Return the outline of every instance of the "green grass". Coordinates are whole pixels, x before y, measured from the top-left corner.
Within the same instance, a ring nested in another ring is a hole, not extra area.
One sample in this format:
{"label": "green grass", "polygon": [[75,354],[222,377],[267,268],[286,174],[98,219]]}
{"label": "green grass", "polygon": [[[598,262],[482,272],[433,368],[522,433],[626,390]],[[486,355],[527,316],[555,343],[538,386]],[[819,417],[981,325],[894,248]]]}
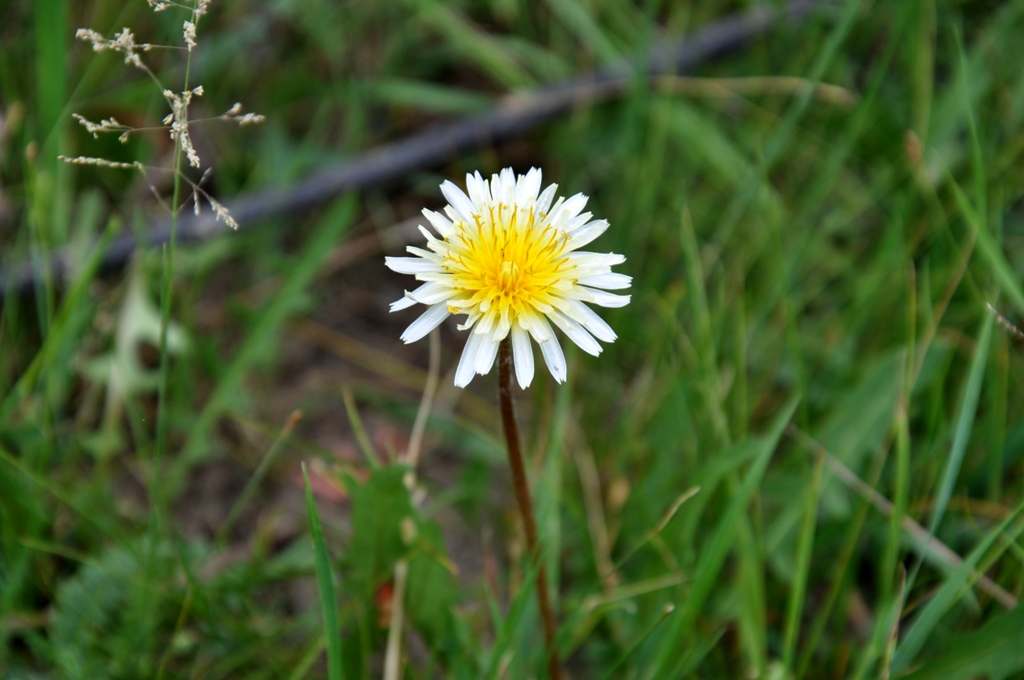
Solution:
{"label": "green grass", "polygon": [[[518,403],[565,666],[575,678],[1023,678],[1021,609],[1007,612],[981,574],[1012,600],[1024,591],[1024,352],[1009,323],[1024,322],[1024,2],[844,2],[798,26],[785,27],[694,73],[701,85],[636,79],[620,97],[583,107],[512,142],[471,153],[312,212],[269,219],[207,242],[176,245],[171,268],[162,249],[143,251],[122,271],[100,269],[103,244],[162,215],[149,189],[131,171],[60,165],[57,154],[173,163],[166,133],[94,140],[69,115],[155,125],[166,105],[145,75],[72,39],[80,25],[110,34],[130,25],[141,42],[180,42],[180,12],[152,13],[141,0],[9,1],[0,10],[0,263],[40,262],[34,291],[6,296],[0,314],[0,676],[7,678],[377,678],[383,673],[394,564],[407,563],[403,678],[546,678],[540,620],[502,451],[493,374],[460,391],[449,385],[465,334],[442,327],[441,385],[427,427],[419,489],[410,495],[396,461],[416,415],[428,363],[427,342],[405,347],[397,339],[413,312],[386,313],[409,282],[386,271],[379,251],[349,259],[359,239],[441,204],[440,180],[536,164],[565,193],[586,192],[590,210],[613,225],[593,248],[624,253],[634,284],[630,306],[601,312],[621,337],[597,359],[569,350],[569,382],[557,387],[543,369]],[[213,0],[187,78],[205,89],[194,111],[213,116],[239,101],[268,120],[250,129],[212,123],[194,131],[202,158],[216,167],[206,186],[219,199],[276,187],[441,120],[478,113],[520,93],[644,52],[660,36],[677,36],[753,3],[599,0],[390,0],[346,3]],[[724,95],[725,78],[802,77],[846,89],[846,102],[778,80],[747,81],[741,94]],[[152,51],[144,56],[165,83],[182,83],[187,67],[180,51]],[[59,285],[42,264],[46,251],[66,246],[74,259],[69,280]],[[887,513],[833,473],[839,462],[891,504]],[[905,518],[925,526],[962,560],[949,560],[907,532]],[[156,190],[168,199],[173,185],[155,176]]]}

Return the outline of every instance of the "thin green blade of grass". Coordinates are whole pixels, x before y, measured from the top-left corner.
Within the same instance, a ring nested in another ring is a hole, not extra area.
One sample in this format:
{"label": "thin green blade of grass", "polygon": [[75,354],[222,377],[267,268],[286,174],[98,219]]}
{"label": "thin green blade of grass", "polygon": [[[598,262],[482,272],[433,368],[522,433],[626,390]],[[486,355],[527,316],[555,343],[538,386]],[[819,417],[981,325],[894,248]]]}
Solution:
{"label": "thin green blade of grass", "polygon": [[25,184],[31,205],[26,221],[33,250],[33,258],[39,266],[41,276],[35,287],[40,330],[44,338],[49,334],[54,315],[57,287],[49,257],[51,249],[66,242],[69,217],[68,203],[71,193],[69,169],[57,159],[57,150],[64,140],[67,121],[62,111],[67,99],[67,57],[70,32],[68,4],[58,0],[42,0],[34,4],[36,73],[34,82],[37,98],[37,141],[42,142],[42,153],[30,163],[27,171],[33,175]]}
{"label": "thin green blade of grass", "polygon": [[482,112],[494,104],[492,98],[485,94],[471,90],[439,85],[435,83],[402,78],[379,78],[360,85],[370,99],[380,103],[395,106],[408,107],[427,112],[464,115]]}
{"label": "thin green blade of grass", "polygon": [[978,251],[982,254],[992,270],[995,280],[1017,308],[1019,313],[1024,314],[1024,292],[1013,269],[1007,261],[999,245],[980,217],[961,187],[951,176],[949,180],[959,211],[975,234]]}
{"label": "thin green blade of grass", "polygon": [[[614,565],[613,572],[617,571],[635,554],[660,534],[675,516],[682,504],[701,491],[701,487],[695,486],[685,492],[678,497],[663,515],[659,522],[628,550],[622,558]],[[608,576],[604,574],[601,576]]]}
{"label": "thin green blade of grass", "polygon": [[630,645],[623,655],[611,666],[607,670],[603,676],[603,680],[611,680],[611,678],[616,677],[616,673],[637,650],[654,632],[675,610],[674,604],[666,604],[655,619]]}
{"label": "thin green blade of grass", "polygon": [[343,401],[348,419],[359,446],[371,468],[375,470],[381,468],[382,463],[367,434],[358,410],[351,388],[345,384],[342,388]]}
{"label": "thin green blade of grass", "polygon": [[984,156],[979,137],[978,127],[973,111],[970,94],[967,88],[968,78],[966,61],[960,32],[954,29],[954,35],[961,78],[959,90],[967,119],[970,136],[971,155],[975,197],[975,203],[978,207],[978,214],[984,219],[987,215],[986,178]]}
{"label": "thin green blade of grass", "polygon": [[[903,594],[902,590],[877,610],[881,613],[875,619],[870,636],[870,641],[866,649],[861,652],[858,664],[851,680],[863,680],[873,668],[893,641],[890,637],[897,626],[903,609]],[[890,667],[887,672],[892,672]]]}
{"label": "thin green blade of grass", "polygon": [[[768,632],[767,599],[765,579],[765,565],[762,551],[758,548],[763,542],[759,526],[750,516],[743,514],[740,518],[735,546],[739,565],[735,583],[735,591],[739,597],[738,627],[743,651],[743,663],[748,672],[762,678],[767,672],[769,648],[767,636]],[[732,495],[738,487],[738,479],[731,479],[729,486]]]}
{"label": "thin green blade of grass", "polygon": [[963,138],[961,134],[963,121],[962,116],[978,105],[984,96],[999,86],[996,76],[998,70],[991,67],[990,57],[994,53],[1004,52],[1011,45],[1019,44],[1018,34],[1021,16],[1024,11],[1024,2],[1004,2],[983,25],[971,29],[972,34],[979,37],[965,56],[964,67],[955,69],[955,81],[940,96],[936,97],[932,108],[929,144],[935,151],[931,156],[930,169],[941,174],[943,167],[958,167],[963,161],[965,155]]}
{"label": "thin green blade of grass", "polygon": [[917,18],[914,3],[908,3],[887,41],[885,49],[866,80],[866,85],[857,100],[856,107],[848,118],[838,139],[832,142],[826,151],[827,155],[812,185],[799,201],[796,211],[796,222],[801,223],[814,219],[814,215],[835,190],[841,174],[847,167],[848,160],[866,133],[871,130],[872,121],[876,121],[879,108],[878,100],[898,47],[906,43],[901,38],[906,26],[913,26]]}
{"label": "thin green blade of grass", "polygon": [[[946,578],[941,587],[919,614],[903,641],[898,647],[892,665],[893,672],[897,673],[906,668],[913,662],[944,614],[959,596],[963,588],[972,584],[971,577],[978,563],[995,542],[1024,510],[1023,501],[995,528],[987,533],[983,539],[959,567]],[[1007,543],[1013,541],[1004,541],[1004,551]]]}
{"label": "thin green blade of grass", "polygon": [[[784,152],[813,99],[814,88],[810,85],[804,94],[795,99],[764,145],[763,167],[751,167],[748,178],[741,185],[745,188],[737,193],[723,211],[715,233],[730,235],[741,220],[751,204],[760,196],[764,185],[761,179],[772,171]],[[837,56],[853,25],[864,0],[850,0],[845,6],[829,37],[816,56],[807,78],[811,82],[817,82],[821,80]]]}
{"label": "thin green blade of grass", "polygon": [[281,431],[252,475],[218,531],[215,540],[216,544],[223,546],[226,538],[243,510],[254,494],[280,452],[284,447],[296,426],[302,418],[302,411],[296,410],[290,415]]}
{"label": "thin green blade of grass", "polygon": [[60,0],[40,0],[34,3],[35,13],[34,17],[36,46],[36,89],[38,98],[39,114],[38,120],[41,134],[47,138],[54,128],[63,125],[63,109],[66,102],[66,82],[67,46],[69,33],[68,26],[68,4]]}
{"label": "thin green blade of grass", "polygon": [[680,101],[674,98],[664,103],[670,132],[687,148],[689,153],[702,156],[704,161],[721,179],[724,183],[728,183],[733,189],[740,188],[755,169],[740,149],[712,119],[699,109],[685,101]]}
{"label": "thin green blade of grass", "polygon": [[678,614],[674,617],[671,629],[664,638],[652,672],[654,677],[662,677],[685,644],[683,637],[689,632],[693,622],[711,591],[727,556],[734,543],[740,520],[760,483],[769,461],[778,444],[779,439],[799,403],[799,397],[793,397],[780,411],[766,435],[758,441],[759,450],[752,466],[729,505],[724,516],[709,537],[708,546],[702,553],[697,564],[689,593]]}
{"label": "thin green blade of grass", "polygon": [[0,460],[19,472],[27,478],[34,484],[42,489],[95,526],[105,535],[113,540],[126,543],[128,539],[126,535],[111,518],[97,516],[88,509],[84,507],[71,495],[54,485],[46,476],[32,470],[0,444]]}
{"label": "thin green blade of grass", "polygon": [[[813,82],[819,82],[838,55],[840,48],[848,36],[864,0],[848,0],[835,26],[815,59],[807,80]],[[806,91],[793,103],[783,120],[765,146],[765,158],[766,170],[770,170],[788,144],[792,135],[813,99],[814,89],[809,86]]]}
{"label": "thin green blade of grass", "polygon": [[326,640],[322,635],[312,641],[303,652],[292,672],[286,680],[303,680],[319,656],[324,650],[326,646]]}
{"label": "thin green blade of grass", "polygon": [[[698,666],[716,647],[725,632],[725,628],[720,628],[707,637],[698,638],[688,652],[681,655],[675,666],[665,677],[670,678],[691,678]],[[654,678],[649,672],[641,676],[646,679]]]}
{"label": "thin green blade of grass", "polygon": [[620,57],[619,52],[605,34],[603,29],[585,7],[576,0],[546,0],[546,4],[550,9],[552,13],[565,28],[579,39],[581,43],[603,63],[611,63]]}
{"label": "thin green blade of grass", "polygon": [[0,405],[0,421],[6,420],[14,408],[25,399],[34,387],[41,373],[49,367],[50,363],[71,330],[69,323],[74,313],[83,304],[90,285],[98,271],[107,247],[120,228],[120,221],[111,218],[99,241],[93,249],[69,288],[57,314],[52,327],[42,346],[30,364]]}
{"label": "thin green blade of grass", "polygon": [[890,518],[889,533],[882,562],[882,571],[880,575],[883,585],[880,602],[887,602],[892,591],[893,581],[896,575],[896,566],[898,557],[902,527],[907,508],[910,472],[910,437],[906,407],[901,399],[896,416],[896,472],[893,508]]}
{"label": "thin green blade of grass", "polygon": [[892,660],[897,646],[905,599],[906,577],[906,571],[901,563],[899,570],[899,579],[898,588],[891,607],[890,625],[886,638],[880,672],[880,680],[890,680]]}
{"label": "thin green blade of grass", "polygon": [[960,74],[958,92],[967,121],[970,139],[972,166],[972,174],[975,195],[973,205],[956,181],[950,175],[950,181],[958,208],[974,233],[979,249],[992,268],[998,282],[1017,306],[1019,311],[1024,312],[1024,294],[1014,272],[1007,262],[998,243],[989,230],[987,224],[986,166],[968,85],[968,68],[960,34],[956,30],[954,33]]}
{"label": "thin green blade of grass", "polygon": [[303,462],[302,469],[306,507],[314,549],[316,574],[324,623],[324,634],[327,642],[328,680],[343,680],[343,672],[340,622],[333,578],[329,555],[311,489],[305,464]]}
{"label": "thin green blade of grass", "polygon": [[955,421],[954,438],[948,455],[935,502],[933,514],[929,524],[929,533],[934,534],[943,517],[961,468],[973,427],[986,366],[991,337],[995,319],[994,315],[986,314],[978,339],[968,378],[961,397],[961,401]]}
{"label": "thin green blade of grass", "polygon": [[824,464],[824,457],[819,457],[810,481],[803,520],[798,541],[796,566],[786,619],[782,656],[784,673],[788,675],[792,668],[807,587],[814,539]]}
{"label": "thin green blade of grass", "polygon": [[688,205],[684,203],[680,224],[679,237],[686,269],[690,291],[688,296],[695,325],[695,344],[701,365],[703,387],[706,394],[714,430],[719,446],[725,447],[731,444],[725,407],[722,401],[718,387],[719,370],[714,330],[705,282],[706,278],[694,229],[691,213]]}
{"label": "thin green blade of grass", "polygon": [[[566,435],[573,401],[573,381],[570,373],[569,381],[560,387],[556,393],[553,415],[545,449],[543,470],[535,485],[539,537],[547,567],[552,605],[557,613],[559,598],[559,567],[562,542],[561,511],[563,500],[562,482]],[[566,357],[572,363],[574,352],[567,348]]]}
{"label": "thin green blade of grass", "polygon": [[541,559],[536,559],[528,568],[524,575],[523,584],[513,601],[506,616],[500,618],[500,613],[495,608],[492,613],[498,616],[499,626],[496,631],[496,638],[484,677],[493,680],[497,679],[507,651],[511,645],[528,606],[535,598],[536,583],[542,563]]}
{"label": "thin green blade of grass", "polygon": [[[163,262],[161,286],[161,317],[159,339],[159,352],[160,358],[157,393],[157,406],[155,439],[149,462],[151,467],[148,484],[150,519],[150,550],[155,549],[159,532],[165,524],[165,518],[169,511],[165,503],[166,496],[161,481],[163,474],[163,458],[166,452],[168,428],[167,390],[170,362],[170,353],[168,349],[175,245],[174,233],[176,228],[177,208],[172,215],[172,239],[162,248]],[[175,174],[174,205],[178,206],[180,178]],[[176,163],[180,165],[181,149],[175,151]]]}
{"label": "thin green blade of grass", "polygon": [[596,594],[585,597],[578,608],[569,614],[563,623],[557,646],[561,654],[566,658],[572,655],[581,644],[583,644],[603,617],[617,609],[627,608],[629,602],[643,595],[665,589],[673,588],[688,580],[680,573],[670,574],[643,581],[630,583]]}
{"label": "thin green blade of grass", "polygon": [[494,36],[483,31],[455,8],[434,0],[414,0],[413,5],[418,7],[420,20],[443,35],[451,44],[453,48],[461,53],[497,82],[509,90],[513,90],[531,86],[534,82],[532,78],[502,44]]}

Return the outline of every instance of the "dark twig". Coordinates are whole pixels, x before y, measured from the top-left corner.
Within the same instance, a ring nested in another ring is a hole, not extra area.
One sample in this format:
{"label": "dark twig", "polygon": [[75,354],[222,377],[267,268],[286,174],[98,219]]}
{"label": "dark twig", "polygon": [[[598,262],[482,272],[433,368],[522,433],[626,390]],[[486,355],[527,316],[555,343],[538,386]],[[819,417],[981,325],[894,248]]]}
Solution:
{"label": "dark twig", "polygon": [[[283,188],[261,188],[224,202],[233,217],[243,227],[274,217],[293,214],[315,208],[346,191],[362,190],[392,182],[420,169],[434,167],[459,154],[514,138],[579,106],[616,96],[627,89],[638,73],[659,76],[683,73],[735,50],[775,27],[781,20],[798,21],[822,4],[819,0],[792,0],[782,10],[764,6],[714,22],[685,38],[656,46],[643,58],[628,60],[565,82],[506,97],[491,111],[477,116],[439,124],[371,150],[357,158],[322,170]],[[198,216],[179,216],[177,238],[179,242],[205,239],[229,230],[209,213]],[[8,288],[25,293],[30,291],[42,265],[25,262],[0,274],[0,301]],[[103,266],[109,268],[123,264],[140,245],[133,234],[127,234],[112,241],[103,258]],[[149,228],[142,245],[155,247],[170,240],[170,222],[162,221]],[[59,281],[72,269],[69,253],[63,249],[51,256],[51,274]]]}
{"label": "dark twig", "polygon": [[536,588],[541,614],[550,680],[561,680],[561,666],[556,645],[557,625],[549,594],[544,557],[538,539],[536,521],[528,485],[515,414],[512,392],[512,351],[510,338],[506,337],[499,345],[499,397],[504,433],[506,438],[511,475],[518,508],[523,521],[527,544],[527,553],[530,560],[539,560]]}

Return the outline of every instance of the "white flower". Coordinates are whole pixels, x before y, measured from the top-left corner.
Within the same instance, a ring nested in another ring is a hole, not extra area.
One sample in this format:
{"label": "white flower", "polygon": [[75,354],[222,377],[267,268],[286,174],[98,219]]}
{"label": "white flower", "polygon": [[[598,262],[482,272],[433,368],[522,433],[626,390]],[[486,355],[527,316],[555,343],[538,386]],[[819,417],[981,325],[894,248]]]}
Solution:
{"label": "white flower", "polygon": [[597,340],[612,342],[618,336],[585,302],[607,307],[623,307],[631,297],[604,291],[629,288],[632,277],[610,271],[612,266],[626,261],[622,255],[577,251],[601,235],[609,226],[606,220],[591,220],[592,214],[581,213],[588,199],[583,193],[553,202],[557,187],[554,183],[541,192],[541,171],[535,168],[517,178],[510,167],[486,181],[478,172],[466,178],[468,196],[449,180],[440,187],[449,203],[442,214],[425,209],[423,213],[441,238],[421,226],[428,248],[407,247],[415,257],[386,257],[386,265],[397,273],[412,274],[424,284],[391,305],[392,312],[421,303],[429,308],[403,332],[402,340],[408,344],[425,336],[451,314],[468,315],[460,330],[472,329],[456,371],[455,386],[465,387],[476,374],[487,374],[494,363],[500,342],[510,335],[517,379],[523,389],[531,383],[535,372],[531,337],[538,343],[552,376],[560,383],[566,379],[566,361],[549,320],[585,351],[596,356],[603,350]]}

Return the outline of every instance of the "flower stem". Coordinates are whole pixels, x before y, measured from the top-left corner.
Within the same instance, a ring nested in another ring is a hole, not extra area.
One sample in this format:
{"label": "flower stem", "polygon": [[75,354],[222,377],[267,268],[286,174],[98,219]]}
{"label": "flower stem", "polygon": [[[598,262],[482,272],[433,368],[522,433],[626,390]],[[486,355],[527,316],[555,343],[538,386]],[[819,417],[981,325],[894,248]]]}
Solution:
{"label": "flower stem", "polygon": [[528,485],[515,414],[511,385],[512,361],[511,338],[505,338],[499,345],[499,394],[503,428],[507,444],[510,467],[515,495],[524,526],[530,558],[539,560],[539,568],[536,585],[548,658],[550,680],[561,680],[561,667],[556,646],[556,621],[551,605],[544,559],[539,544],[536,521]]}

